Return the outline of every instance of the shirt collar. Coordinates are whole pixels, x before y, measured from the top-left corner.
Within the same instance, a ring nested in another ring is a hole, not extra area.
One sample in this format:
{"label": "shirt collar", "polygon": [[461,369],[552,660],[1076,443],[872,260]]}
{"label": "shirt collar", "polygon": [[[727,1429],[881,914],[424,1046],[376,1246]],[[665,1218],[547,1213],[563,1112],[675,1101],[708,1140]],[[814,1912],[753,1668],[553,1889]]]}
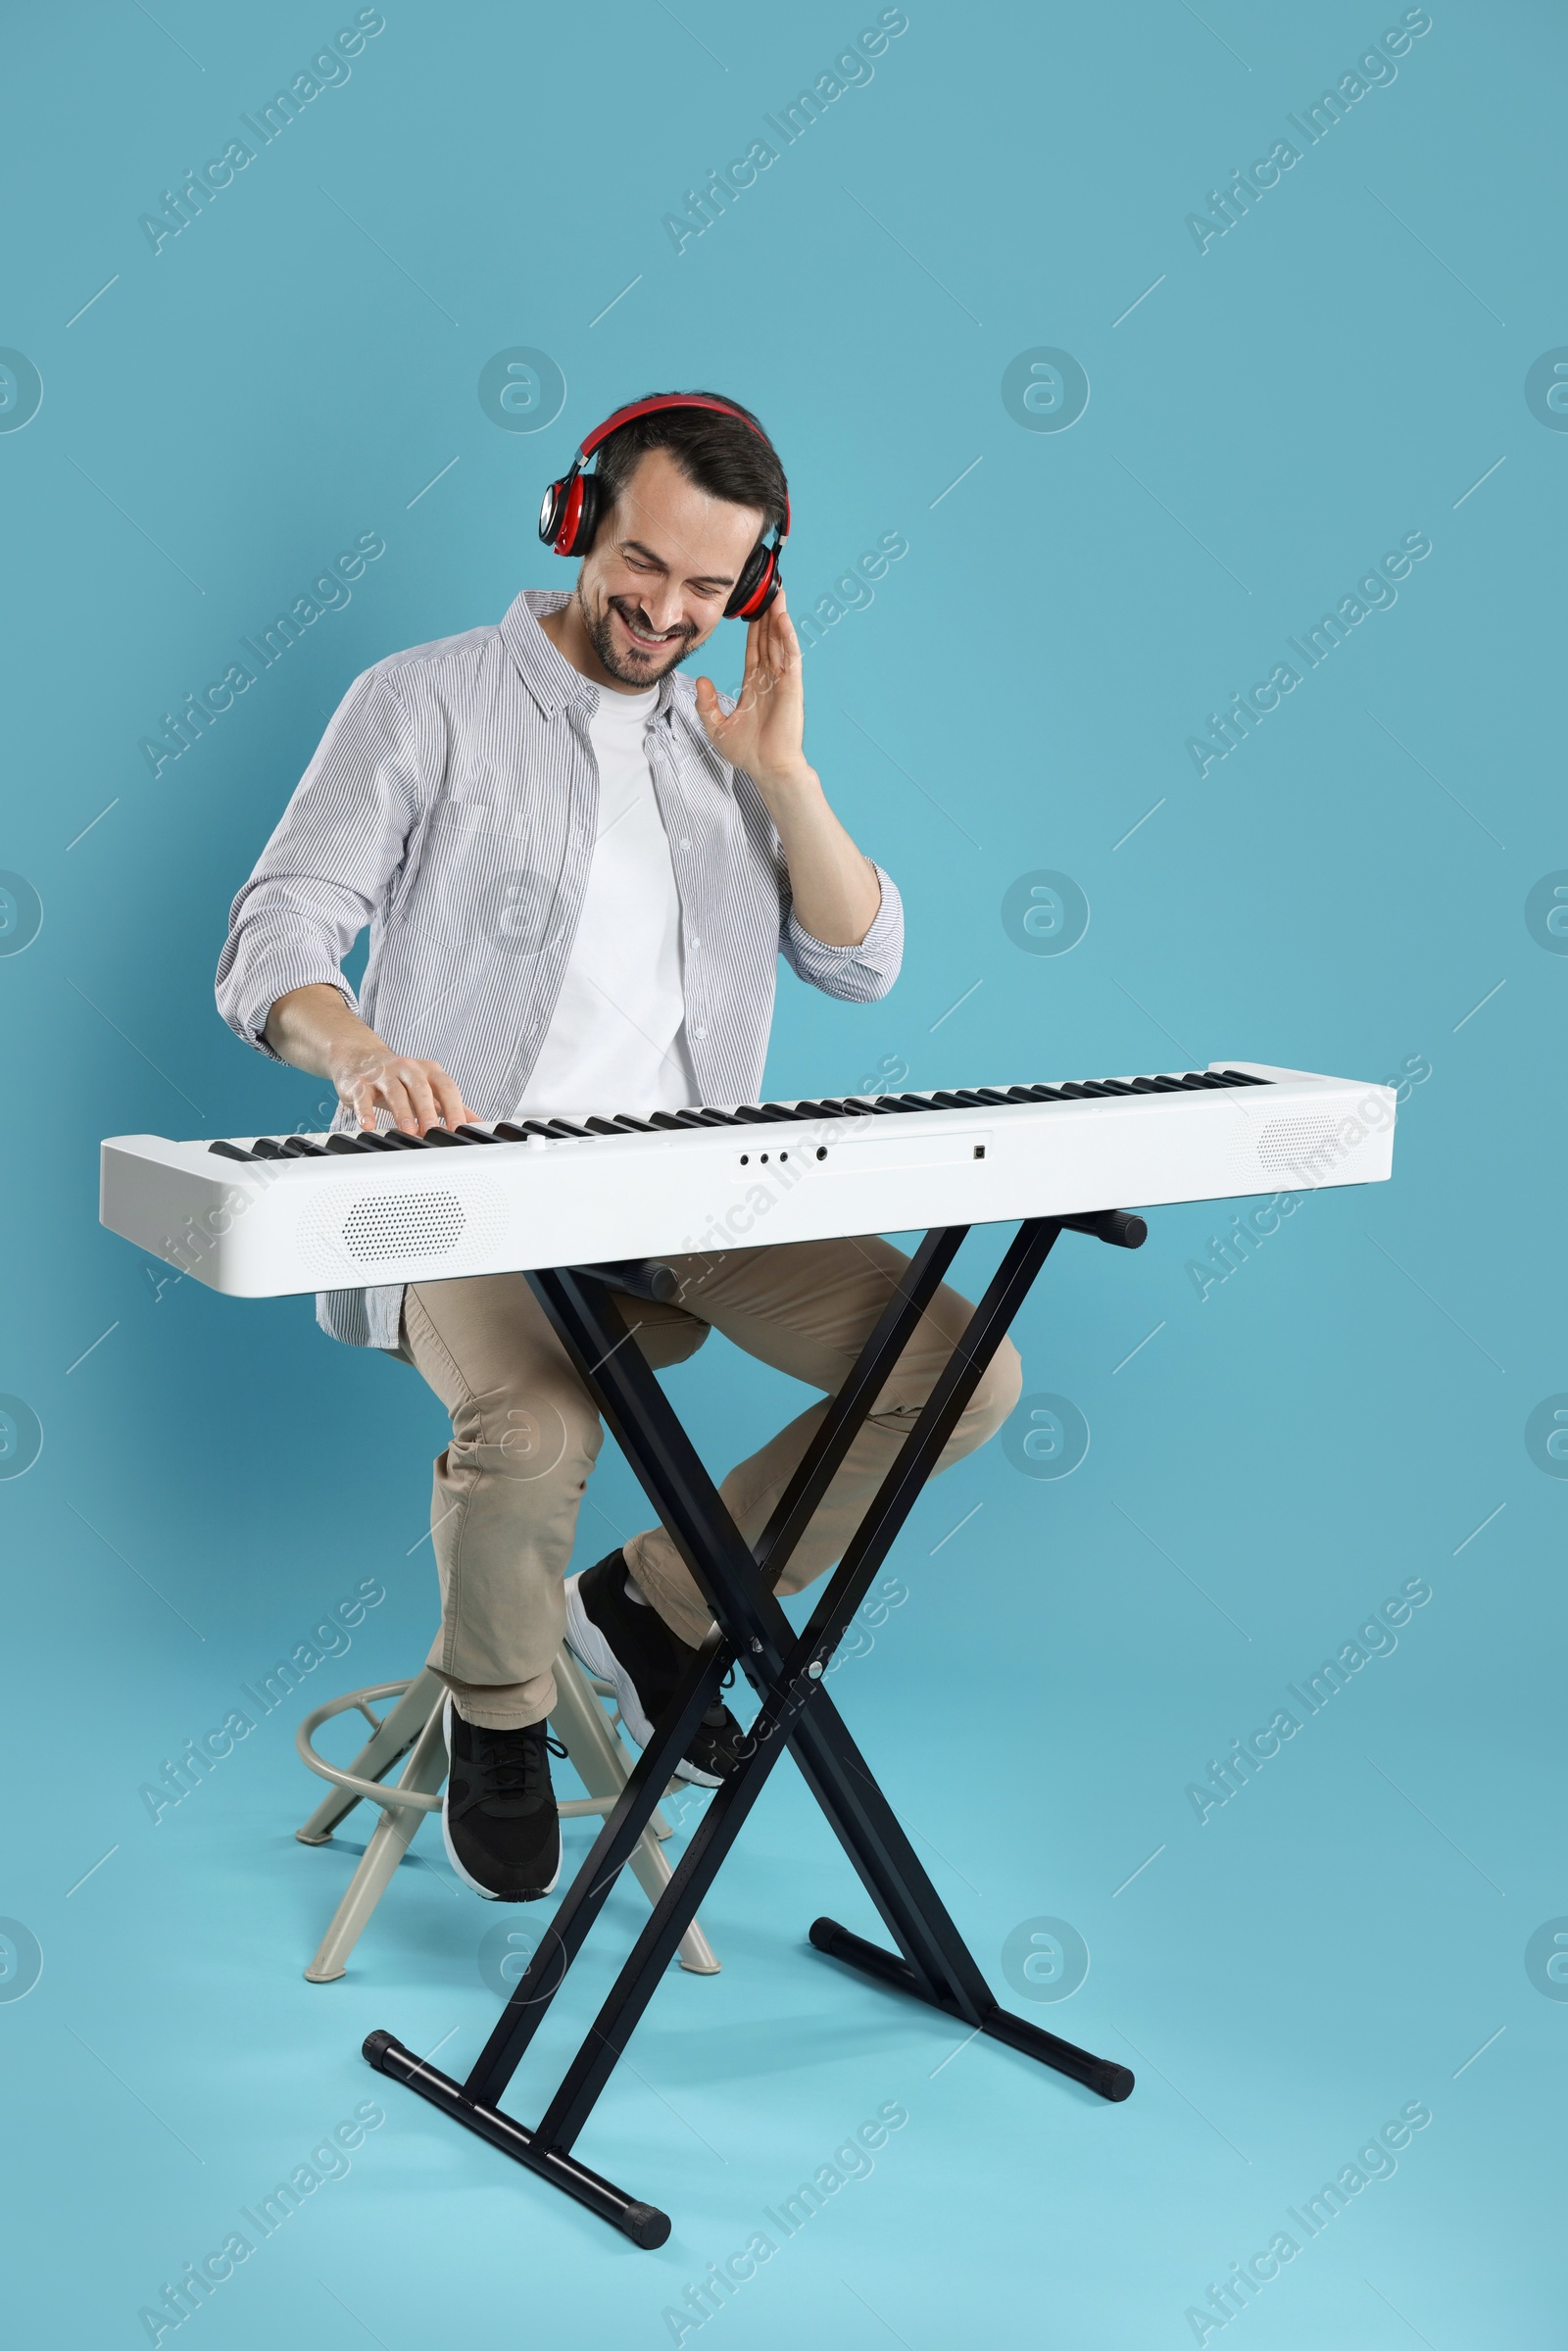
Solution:
{"label": "shirt collar", "polygon": [[[538,623],[543,615],[563,608],[569,600],[571,591],[524,590],[519,592],[500,623],[500,635],[507,652],[545,718],[553,718],[561,708],[574,705],[591,710],[596,706],[599,689],[566,661]],[[661,679],[654,720],[665,720],[670,716],[677,687],[673,670]]]}

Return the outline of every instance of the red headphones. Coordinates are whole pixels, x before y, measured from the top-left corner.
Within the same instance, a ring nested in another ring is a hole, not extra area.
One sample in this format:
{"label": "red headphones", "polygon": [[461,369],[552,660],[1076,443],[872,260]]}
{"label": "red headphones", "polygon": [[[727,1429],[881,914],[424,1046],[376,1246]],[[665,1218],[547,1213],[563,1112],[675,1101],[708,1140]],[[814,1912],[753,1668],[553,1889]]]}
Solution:
{"label": "red headphones", "polygon": [[[731,403],[698,396],[661,395],[642,400],[619,409],[585,437],[565,477],[550,484],[541,507],[538,536],[560,556],[580,558],[589,554],[602,514],[602,494],[597,474],[586,474],[581,469],[600,445],[622,425],[645,416],[668,410],[707,410],[736,417],[765,440],[760,427]],[[791,523],[787,492],[784,518],[770,541],[760,539],[750,555],[724,609],[724,616],[756,619],[768,610],[780,587],[780,556]]]}

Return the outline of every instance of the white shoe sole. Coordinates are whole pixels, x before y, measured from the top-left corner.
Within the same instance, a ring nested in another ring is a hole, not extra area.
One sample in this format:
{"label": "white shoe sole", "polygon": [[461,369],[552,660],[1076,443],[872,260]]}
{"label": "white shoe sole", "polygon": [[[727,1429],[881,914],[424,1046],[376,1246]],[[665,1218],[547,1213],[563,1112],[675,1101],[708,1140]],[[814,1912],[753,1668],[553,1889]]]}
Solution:
{"label": "white shoe sole", "polygon": [[[450,1693],[445,1700],[443,1712],[443,1732],[449,1759],[449,1776],[442,1794],[441,1823],[443,1843],[450,1865],[463,1884],[486,1900],[497,1901],[505,1898],[472,1877],[456,1850],[451,1834],[448,1816],[450,1797],[450,1760],[452,1749],[452,1726],[454,1703]],[[560,1857],[550,1884],[526,1899],[542,1898],[555,1890],[561,1872]]]}
{"label": "white shoe sole", "polygon": [[[636,1744],[645,1749],[653,1737],[653,1727],[644,1710],[634,1683],[583,1607],[579,1593],[580,1576],[573,1576],[565,1582],[566,1620],[565,1637],[567,1645],[589,1673],[612,1685],[622,1722]],[[674,1776],[694,1785],[715,1789],[722,1784],[719,1778],[702,1771],[683,1758],[674,1766]]]}

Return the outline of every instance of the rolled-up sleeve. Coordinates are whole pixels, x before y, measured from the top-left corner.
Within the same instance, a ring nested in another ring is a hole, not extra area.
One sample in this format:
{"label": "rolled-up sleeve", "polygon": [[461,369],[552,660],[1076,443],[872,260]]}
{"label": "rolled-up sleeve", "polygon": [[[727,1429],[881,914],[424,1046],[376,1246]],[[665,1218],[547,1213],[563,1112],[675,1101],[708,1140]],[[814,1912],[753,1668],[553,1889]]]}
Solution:
{"label": "rolled-up sleeve", "polygon": [[870,1003],[887,996],[898,975],[902,960],[904,926],[902,899],[890,875],[878,865],[874,866],[882,894],[879,909],[865,938],[858,944],[837,947],[817,940],[798,921],[792,904],[787,904],[780,945],[786,960],[799,977],[827,994],[851,1002]]}
{"label": "rolled-up sleeve", "polygon": [[271,1005],[291,990],[314,983],[333,984],[358,1008],[340,965],[358,936],[384,904],[426,798],[418,730],[408,705],[383,670],[364,672],[347,693],[249,879],[233,901],[216,983],[219,1010],[235,1033],[269,1057],[276,1058],[264,1034]]}

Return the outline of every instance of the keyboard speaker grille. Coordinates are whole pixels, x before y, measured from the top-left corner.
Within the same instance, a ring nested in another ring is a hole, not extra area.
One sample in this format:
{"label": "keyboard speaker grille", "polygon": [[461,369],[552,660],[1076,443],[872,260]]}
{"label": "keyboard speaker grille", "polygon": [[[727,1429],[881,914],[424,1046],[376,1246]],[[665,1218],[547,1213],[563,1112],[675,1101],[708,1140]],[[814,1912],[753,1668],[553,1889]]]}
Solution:
{"label": "keyboard speaker grille", "polygon": [[508,1222],[504,1204],[492,1184],[466,1185],[461,1198],[455,1189],[330,1185],[302,1214],[298,1237],[303,1264],[327,1285],[343,1282],[360,1271],[401,1261],[449,1260],[452,1273],[462,1272],[495,1248]]}
{"label": "keyboard speaker grille", "polygon": [[1325,1173],[1346,1155],[1338,1143],[1338,1120],[1326,1116],[1307,1116],[1274,1119],[1265,1124],[1256,1144],[1260,1165],[1273,1172],[1297,1174],[1303,1182],[1310,1181],[1314,1172]]}
{"label": "keyboard speaker grille", "polygon": [[405,1193],[396,1197],[374,1196],[361,1200],[346,1218],[342,1228],[342,1243],[353,1258],[365,1262],[448,1253],[457,1244],[467,1222],[462,1204],[451,1192]]}

